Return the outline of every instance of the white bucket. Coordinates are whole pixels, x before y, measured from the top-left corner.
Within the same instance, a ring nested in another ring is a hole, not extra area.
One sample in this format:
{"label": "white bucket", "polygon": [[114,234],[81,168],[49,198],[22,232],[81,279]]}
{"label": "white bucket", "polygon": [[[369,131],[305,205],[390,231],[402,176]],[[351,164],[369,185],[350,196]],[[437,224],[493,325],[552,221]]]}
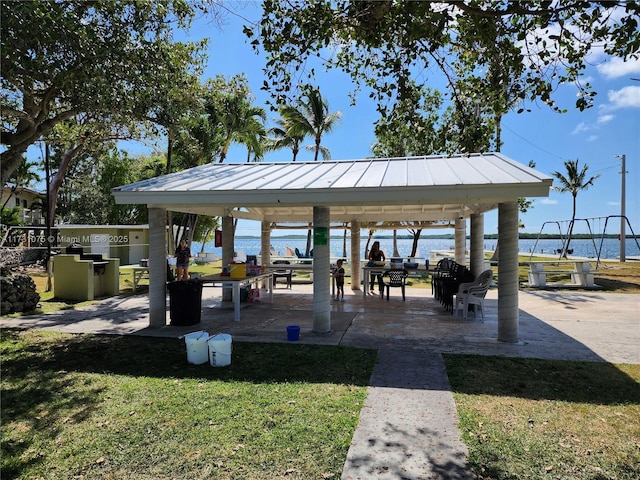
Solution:
{"label": "white bucket", "polygon": [[187,353],[187,359],[189,363],[197,365],[206,363],[208,359],[207,341],[210,335],[205,331],[197,331],[184,335]]}
{"label": "white bucket", "polygon": [[210,337],[207,342],[209,346],[209,358],[211,366],[218,367],[230,365],[231,361],[232,345],[232,335],[220,333]]}

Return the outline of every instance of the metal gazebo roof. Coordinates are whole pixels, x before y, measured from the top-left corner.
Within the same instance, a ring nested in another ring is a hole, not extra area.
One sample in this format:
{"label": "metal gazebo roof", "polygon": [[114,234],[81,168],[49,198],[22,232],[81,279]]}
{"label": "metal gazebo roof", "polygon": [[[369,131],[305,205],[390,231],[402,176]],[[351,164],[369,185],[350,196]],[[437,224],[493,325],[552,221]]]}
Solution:
{"label": "metal gazebo roof", "polygon": [[479,153],[467,155],[403,157],[314,162],[209,164],[116,188],[112,191],[118,204],[142,204],[174,211],[216,216],[229,215],[238,218],[284,223],[307,222],[311,220],[314,206],[330,207],[331,222],[422,221],[450,221],[495,209],[499,203],[516,201],[519,197],[547,197],[553,178],[506,157],[499,153]]}

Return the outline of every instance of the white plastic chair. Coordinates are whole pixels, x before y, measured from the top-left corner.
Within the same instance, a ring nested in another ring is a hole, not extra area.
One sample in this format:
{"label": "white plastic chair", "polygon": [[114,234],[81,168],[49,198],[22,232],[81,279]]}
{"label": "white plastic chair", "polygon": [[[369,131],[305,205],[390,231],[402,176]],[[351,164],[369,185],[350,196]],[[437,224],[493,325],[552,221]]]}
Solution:
{"label": "white plastic chair", "polygon": [[[462,307],[463,311],[463,320],[467,319],[468,310],[470,305],[477,305],[480,307],[482,314],[482,321],[484,321],[484,299],[493,279],[493,270],[485,270],[472,282],[461,283],[456,294],[456,301],[455,312],[457,317],[459,307]],[[474,318],[476,314],[474,306]]]}

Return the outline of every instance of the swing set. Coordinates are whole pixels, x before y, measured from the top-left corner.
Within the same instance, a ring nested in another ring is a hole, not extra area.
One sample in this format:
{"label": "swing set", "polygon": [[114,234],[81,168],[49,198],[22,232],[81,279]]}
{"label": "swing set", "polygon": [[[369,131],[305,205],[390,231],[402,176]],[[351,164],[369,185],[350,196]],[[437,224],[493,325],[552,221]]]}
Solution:
{"label": "swing set", "polygon": [[[557,226],[562,246],[554,252],[559,255],[558,259],[559,261],[568,254],[572,254],[574,249],[568,249],[569,243],[571,239],[568,232],[573,232],[573,227],[576,222],[585,222],[587,227],[594,250],[594,256],[596,256],[596,271],[599,266],[607,228],[609,219],[620,219],[625,221],[626,225],[629,229],[638,249],[640,250],[640,245],[636,236],[627,217],[620,215],[610,215],[606,217],[595,217],[580,219],[544,222],[541,228],[533,248],[531,251],[530,260],[532,258],[539,240],[547,224],[553,225]],[[604,227],[599,237],[599,246],[596,245],[597,238],[592,229],[592,223],[600,225],[604,220]],[[561,224],[567,224],[567,230],[563,234]]]}

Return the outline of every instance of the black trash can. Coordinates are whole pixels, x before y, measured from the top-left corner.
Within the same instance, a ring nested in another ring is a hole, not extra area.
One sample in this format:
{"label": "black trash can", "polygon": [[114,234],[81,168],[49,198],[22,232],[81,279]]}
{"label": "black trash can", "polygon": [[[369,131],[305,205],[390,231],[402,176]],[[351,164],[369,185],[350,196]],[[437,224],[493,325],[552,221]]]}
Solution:
{"label": "black trash can", "polygon": [[185,281],[177,281],[168,283],[167,287],[169,291],[170,301],[170,325],[175,326],[185,326],[198,324],[201,320],[202,291],[203,285],[200,280],[189,280]]}

